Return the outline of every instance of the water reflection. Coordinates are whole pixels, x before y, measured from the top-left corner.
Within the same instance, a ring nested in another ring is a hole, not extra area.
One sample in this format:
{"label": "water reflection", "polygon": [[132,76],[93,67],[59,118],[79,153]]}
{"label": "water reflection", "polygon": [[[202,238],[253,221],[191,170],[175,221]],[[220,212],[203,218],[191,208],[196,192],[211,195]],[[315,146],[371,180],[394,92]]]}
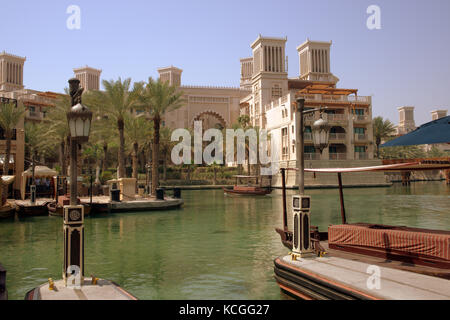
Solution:
{"label": "water reflection", "polygon": [[[85,219],[86,243],[86,276],[92,274],[115,281],[141,299],[284,299],[273,278],[273,258],[287,253],[273,227],[282,226],[282,202],[280,189],[262,198],[236,197],[224,195],[221,190],[202,191],[182,191],[185,204],[182,209],[162,212],[149,212],[106,214]],[[0,260],[8,271],[7,286],[11,299],[22,299],[28,290],[46,281],[49,277],[60,278],[62,273],[62,219],[57,217],[37,217],[20,220],[0,221]],[[367,222],[402,225],[450,230],[450,189],[443,182],[415,183],[408,187],[398,185],[388,188],[344,189],[347,217],[348,222]],[[312,198],[312,224],[319,226],[320,230],[326,230],[329,224],[341,223],[338,189],[306,190]],[[291,204],[288,199],[289,225]],[[290,189],[288,196],[296,193]]]}

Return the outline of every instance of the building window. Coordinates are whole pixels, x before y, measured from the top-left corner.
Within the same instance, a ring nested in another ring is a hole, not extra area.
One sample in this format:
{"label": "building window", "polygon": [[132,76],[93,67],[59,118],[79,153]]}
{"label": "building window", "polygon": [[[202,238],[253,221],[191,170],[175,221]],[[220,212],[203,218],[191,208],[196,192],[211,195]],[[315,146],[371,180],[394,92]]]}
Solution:
{"label": "building window", "polygon": [[288,132],[288,128],[286,126],[284,129],[283,127],[281,131],[282,139],[282,159],[285,160],[288,158],[289,148]]}
{"label": "building window", "polygon": [[365,153],[367,149],[367,147],[365,146],[355,146],[354,149],[356,153]]}
{"label": "building window", "polygon": [[281,97],[282,95],[282,90],[279,85],[275,84],[272,88],[272,99],[277,99]]}
{"label": "building window", "polygon": [[313,146],[308,145],[310,146],[304,146],[304,153],[315,153],[315,147]]}
{"label": "building window", "polygon": [[352,109],[352,114],[359,115],[364,115],[364,109]]}
{"label": "building window", "polygon": [[359,127],[355,127],[354,129],[354,133],[357,134],[363,134],[361,135],[365,134],[365,128]]}

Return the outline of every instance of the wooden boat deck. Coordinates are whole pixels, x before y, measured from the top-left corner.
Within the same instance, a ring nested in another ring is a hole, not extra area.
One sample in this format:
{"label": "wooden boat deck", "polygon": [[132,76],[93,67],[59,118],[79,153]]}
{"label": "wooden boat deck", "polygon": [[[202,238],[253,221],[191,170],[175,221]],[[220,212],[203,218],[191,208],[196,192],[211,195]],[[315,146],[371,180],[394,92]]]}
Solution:
{"label": "wooden boat deck", "polygon": [[79,289],[76,289],[65,287],[62,279],[54,282],[55,290],[49,290],[49,284],[46,283],[28,292],[25,297],[25,300],[136,300],[138,299],[110,280],[98,279],[96,285],[92,285],[92,278],[85,278],[83,286]]}
{"label": "wooden boat deck", "polygon": [[[411,266],[400,262],[392,261],[329,249],[324,241],[320,243],[329,253],[323,257],[315,257],[293,261],[290,255],[280,257],[275,260],[275,277],[282,290],[304,299],[378,299],[401,300],[431,299],[446,300],[450,299],[450,280],[442,279],[442,277],[437,277],[435,273],[450,275],[450,270],[433,270],[433,268],[422,266]],[[367,284],[373,274],[367,270],[371,266],[378,266],[380,273],[380,288],[369,288]]]}

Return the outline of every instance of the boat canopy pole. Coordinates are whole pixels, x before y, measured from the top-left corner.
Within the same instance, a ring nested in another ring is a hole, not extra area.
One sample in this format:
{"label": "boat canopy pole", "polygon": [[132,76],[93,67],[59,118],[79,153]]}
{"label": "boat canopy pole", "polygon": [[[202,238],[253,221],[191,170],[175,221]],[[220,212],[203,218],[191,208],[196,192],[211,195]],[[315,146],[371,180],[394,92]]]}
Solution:
{"label": "boat canopy pole", "polygon": [[286,193],[285,174],[285,168],[281,168],[282,184],[282,194],[283,212],[283,226],[285,231],[287,231],[288,227],[287,220],[286,198]]}
{"label": "boat canopy pole", "polygon": [[342,179],[341,172],[338,172],[337,175],[338,175],[339,191],[340,198],[341,212],[342,224],[346,224],[346,218],[344,201],[343,192]]}

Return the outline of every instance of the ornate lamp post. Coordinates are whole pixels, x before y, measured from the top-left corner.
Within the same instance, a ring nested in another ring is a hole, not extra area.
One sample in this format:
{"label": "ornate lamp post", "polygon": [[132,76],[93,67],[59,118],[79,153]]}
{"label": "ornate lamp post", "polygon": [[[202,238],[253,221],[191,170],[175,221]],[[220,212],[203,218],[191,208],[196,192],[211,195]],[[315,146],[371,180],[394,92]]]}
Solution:
{"label": "ornate lamp post", "polygon": [[[297,178],[299,189],[299,195],[294,195],[292,199],[293,215],[293,224],[294,228],[293,233],[293,258],[300,257],[306,257],[311,255],[313,251],[310,245],[310,216],[311,202],[309,196],[304,195],[304,132],[303,115],[317,111],[320,111],[326,108],[322,108],[308,110],[304,111],[304,99],[297,99],[297,108],[295,116],[296,120],[296,150],[298,175]],[[329,125],[321,116],[319,120],[315,121],[312,127],[312,131],[314,146],[319,149],[321,153],[328,146],[329,134]]]}
{"label": "ornate lamp post", "polygon": [[71,78],[69,83],[72,108],[67,113],[67,118],[70,131],[71,145],[70,168],[70,205],[64,207],[64,261],[63,278],[66,285],[70,275],[75,271],[75,280],[80,279],[79,284],[82,284],[84,273],[84,206],[78,205],[77,194],[77,154],[78,144],[88,141],[91,126],[92,112],[85,106],[81,102],[81,96],[84,89],[79,86],[80,82],[77,78]]}

